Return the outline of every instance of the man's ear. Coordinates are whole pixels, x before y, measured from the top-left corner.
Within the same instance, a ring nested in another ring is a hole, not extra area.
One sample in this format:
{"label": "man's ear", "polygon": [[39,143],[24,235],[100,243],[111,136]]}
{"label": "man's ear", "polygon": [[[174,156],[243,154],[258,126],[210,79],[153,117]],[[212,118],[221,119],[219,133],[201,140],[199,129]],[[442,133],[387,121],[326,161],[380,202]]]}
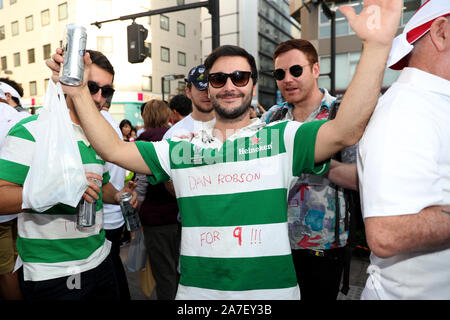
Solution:
{"label": "man's ear", "polygon": [[185,92],[187,97],[192,100],[191,95],[191,91],[186,85],[185,90]]}
{"label": "man's ear", "polygon": [[318,62],[317,62],[312,65],[312,72],[315,78],[318,79],[320,75],[320,66]]}
{"label": "man's ear", "polygon": [[430,28],[430,32],[431,40],[434,45],[438,51],[443,51],[447,49],[450,44],[450,28],[449,24],[450,24],[449,20],[445,17],[440,17],[435,20],[432,24]]}

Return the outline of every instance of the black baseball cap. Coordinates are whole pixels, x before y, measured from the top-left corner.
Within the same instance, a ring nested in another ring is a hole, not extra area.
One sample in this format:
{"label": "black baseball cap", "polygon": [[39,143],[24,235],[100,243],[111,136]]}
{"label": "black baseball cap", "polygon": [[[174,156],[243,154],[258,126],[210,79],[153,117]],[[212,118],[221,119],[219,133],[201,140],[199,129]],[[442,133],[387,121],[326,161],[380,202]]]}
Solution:
{"label": "black baseball cap", "polygon": [[190,70],[188,76],[185,80],[188,83],[192,83],[198,90],[202,91],[208,88],[208,83],[206,77],[204,73],[205,69],[204,65],[198,65]]}

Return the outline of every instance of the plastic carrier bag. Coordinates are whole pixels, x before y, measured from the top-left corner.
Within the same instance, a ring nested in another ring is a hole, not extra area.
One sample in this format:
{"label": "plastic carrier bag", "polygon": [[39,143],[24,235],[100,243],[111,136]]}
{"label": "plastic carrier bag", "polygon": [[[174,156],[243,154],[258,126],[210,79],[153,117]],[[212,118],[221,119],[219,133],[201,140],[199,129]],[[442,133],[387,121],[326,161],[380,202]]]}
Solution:
{"label": "plastic carrier bag", "polygon": [[147,253],[144,240],[144,236],[143,231],[139,230],[135,232],[134,238],[131,241],[129,248],[128,254],[126,260],[126,266],[129,272],[135,272],[146,268],[147,257]]}
{"label": "plastic carrier bag", "polygon": [[76,207],[88,185],[79,150],[63,91],[60,83],[55,84],[53,81],[49,81],[43,107],[36,122],[36,129],[33,133],[35,140],[35,151],[28,174],[23,186],[23,198],[22,209],[31,209],[38,212],[42,212],[59,203],[65,204],[72,207]]}

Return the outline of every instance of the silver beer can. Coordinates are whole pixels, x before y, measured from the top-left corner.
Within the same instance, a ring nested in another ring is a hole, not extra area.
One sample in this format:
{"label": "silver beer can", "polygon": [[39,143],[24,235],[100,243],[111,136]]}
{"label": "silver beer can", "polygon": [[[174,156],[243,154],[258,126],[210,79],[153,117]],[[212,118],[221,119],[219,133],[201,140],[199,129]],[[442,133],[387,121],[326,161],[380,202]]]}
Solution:
{"label": "silver beer can", "polygon": [[136,209],[134,209],[130,203],[130,201],[132,198],[132,194],[128,192],[127,192],[120,194],[120,205],[124,218],[126,225],[128,231],[134,231],[132,232],[139,230],[140,226],[140,221],[138,213]]}
{"label": "silver beer can", "polygon": [[91,227],[95,225],[96,211],[96,207],[97,201],[94,200],[92,203],[87,202],[84,198],[82,198],[78,205],[77,227],[83,228],[87,227]]}
{"label": "silver beer can", "polygon": [[[95,226],[97,201],[95,199],[90,203],[83,198],[82,197],[77,207],[78,211],[77,220],[77,227],[82,228],[90,227]],[[100,188],[102,184],[101,181],[93,178],[89,178],[87,179],[93,181],[97,184]]]}
{"label": "silver beer can", "polygon": [[87,35],[86,30],[83,26],[74,24],[68,24],[66,32],[66,44],[64,50],[64,58],[63,69],[60,81],[65,84],[70,85],[77,86],[81,84],[83,80],[84,66],[84,56],[86,48]]}

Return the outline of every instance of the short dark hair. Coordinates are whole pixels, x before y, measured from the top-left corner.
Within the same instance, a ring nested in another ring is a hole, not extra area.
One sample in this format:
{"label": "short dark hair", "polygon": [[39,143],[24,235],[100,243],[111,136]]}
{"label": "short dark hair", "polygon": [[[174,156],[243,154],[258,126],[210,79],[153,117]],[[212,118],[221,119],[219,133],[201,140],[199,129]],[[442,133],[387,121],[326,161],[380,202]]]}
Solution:
{"label": "short dark hair", "polygon": [[114,78],[115,73],[114,69],[112,65],[106,56],[102,53],[98,51],[92,50],[86,50],[90,55],[90,57],[92,61],[92,63],[103,69],[109,73],[113,75],[113,80]]}
{"label": "short dark hair", "polygon": [[179,94],[177,95],[176,95],[170,100],[169,105],[170,109],[175,110],[180,114],[183,116],[185,116],[189,115],[192,111],[192,104],[191,100],[185,95],[183,94]]}
{"label": "short dark hair", "polygon": [[204,64],[205,68],[205,75],[208,76],[210,70],[217,59],[224,56],[240,56],[246,58],[251,68],[252,75],[251,75],[254,85],[257,83],[258,75],[256,63],[254,57],[250,54],[244,49],[240,47],[232,45],[224,45],[217,48],[212,52],[207,57]]}
{"label": "short dark hair", "polygon": [[[21,84],[20,84],[15,81],[8,78],[0,78],[0,82],[6,83],[7,84],[16,90],[20,97],[23,97],[24,92],[22,87]],[[13,97],[12,98],[15,102],[17,105],[21,106],[19,98]]]}
{"label": "short dark hair", "polygon": [[308,40],[300,39],[293,39],[282,42],[278,45],[273,55],[273,61],[281,54],[291,50],[296,49],[302,52],[306,57],[310,64],[318,63],[318,56],[317,51],[313,45]]}
{"label": "short dark hair", "polygon": [[124,119],[120,122],[119,127],[121,130],[124,126],[128,125],[132,128],[133,126],[131,122],[127,119]]}

